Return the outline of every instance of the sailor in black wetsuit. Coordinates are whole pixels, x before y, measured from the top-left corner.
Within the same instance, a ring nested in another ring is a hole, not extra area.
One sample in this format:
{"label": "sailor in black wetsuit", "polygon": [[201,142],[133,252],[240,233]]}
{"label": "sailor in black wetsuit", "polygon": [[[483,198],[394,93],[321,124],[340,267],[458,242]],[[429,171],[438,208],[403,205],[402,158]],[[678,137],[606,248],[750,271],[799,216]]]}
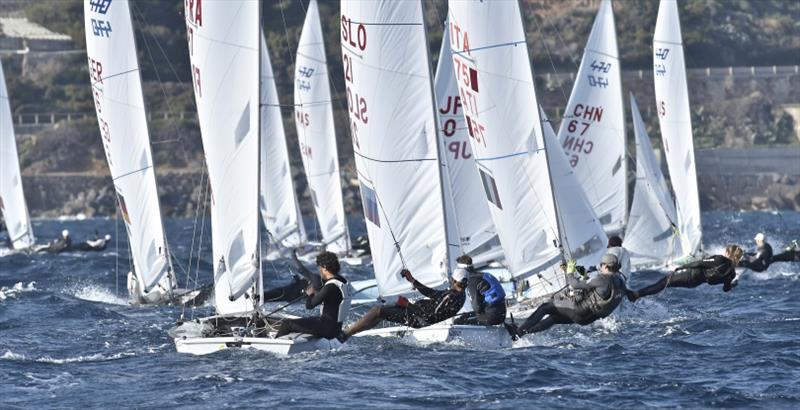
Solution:
{"label": "sailor in black wetsuit", "polygon": [[69,230],[64,229],[60,238],[55,239],[46,246],[37,250],[37,252],[59,253],[68,251],[72,250],[72,240],[69,234]]}
{"label": "sailor in black wetsuit", "polygon": [[320,275],[324,283],[320,290],[316,291],[312,286],[307,289],[306,309],[312,309],[322,304],[322,311],[320,316],[292,319],[284,319],[275,337],[278,338],[294,332],[306,334],[327,339],[334,339],[341,331],[343,322],[345,321],[350,308],[351,298],[350,293],[350,287],[346,279],[339,275],[340,265],[337,256],[330,252],[322,252],[317,256],[316,261],[320,271]]}
{"label": "sailor in black wetsuit", "polygon": [[738,266],[744,267],[757,272],[762,272],[766,270],[772,262],[773,256],[773,251],[771,245],[766,242],[764,233],[759,233],[754,237],[757,247],[757,251],[754,253],[745,253]]}
{"label": "sailor in black wetsuit", "polygon": [[712,285],[723,284],[723,289],[726,293],[734,288],[737,282],[735,268],[743,253],[740,247],[736,245],[727,245],[724,255],[716,255],[694,262],[689,263],[678,268],[655,283],[635,291],[628,292],[628,299],[633,302],[642,297],[658,293],[667,287],[675,287],[694,288],[704,283]]}
{"label": "sailor in black wetsuit", "polygon": [[620,303],[623,297],[628,291],[619,272],[619,263],[617,257],[612,254],[605,254],[601,260],[599,274],[585,282],[575,278],[575,263],[573,259],[567,266],[567,282],[570,287],[554,295],[552,299],[539,306],[529,318],[519,327],[513,324],[506,324],[506,328],[515,340],[525,334],[544,331],[555,324],[572,324],[587,325],[612,313]]}
{"label": "sailor in black wetsuit", "polygon": [[783,249],[785,250],[779,254],[773,256],[772,262],[800,262],[800,243],[796,240],[791,242],[791,243]]}
{"label": "sailor in black wetsuit", "polygon": [[111,239],[111,236],[107,234],[103,237],[99,237],[99,235],[95,230],[95,239],[91,240],[87,240],[83,242],[79,243],[73,247],[74,250],[83,251],[100,251],[105,250],[107,246]]}
{"label": "sailor in black wetsuit", "polygon": [[382,319],[414,328],[420,328],[440,322],[455,316],[461,309],[465,301],[465,295],[464,291],[467,284],[466,272],[462,270],[457,270],[453,273],[451,287],[446,290],[436,290],[429,288],[416,280],[409,271],[404,269],[400,274],[408,281],[412,283],[415,289],[428,298],[411,303],[401,295],[394,306],[376,306],[371,309],[360,319],[339,336],[339,341],[344,341],[355,334],[375,327]]}
{"label": "sailor in black wetsuit", "polygon": [[279,302],[277,301],[291,302],[304,295],[305,290],[311,287],[318,291],[322,288],[322,281],[319,276],[307,269],[298,259],[296,250],[292,250],[291,255],[291,262],[295,269],[298,273],[293,275],[292,280],[288,285],[271,289],[264,292],[263,297],[263,302]]}
{"label": "sailor in black wetsuit", "polygon": [[502,324],[505,320],[506,310],[505,292],[499,280],[489,273],[476,271],[473,266],[471,256],[463,255],[457,259],[457,269],[465,271],[467,278],[467,291],[470,297],[473,310],[460,316],[454,320],[454,324],[461,325],[481,325],[490,326]]}

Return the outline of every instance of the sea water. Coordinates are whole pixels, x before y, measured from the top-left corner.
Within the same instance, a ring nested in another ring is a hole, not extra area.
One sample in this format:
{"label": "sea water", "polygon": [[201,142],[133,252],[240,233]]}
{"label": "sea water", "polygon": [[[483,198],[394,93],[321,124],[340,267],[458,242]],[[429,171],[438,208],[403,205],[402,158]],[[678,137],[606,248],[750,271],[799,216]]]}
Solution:
{"label": "sea water", "polygon": [[[248,408],[259,407],[416,409],[421,407],[464,408],[574,408],[699,407],[798,408],[800,402],[800,263],[775,264],[764,274],[746,274],[732,293],[704,285],[695,289],[669,289],[660,295],[624,305],[614,314],[589,326],[564,325],[520,340],[513,348],[487,351],[474,350],[458,345],[409,346],[384,338],[354,338],[339,350],[280,357],[253,351],[231,350],[201,357],[178,354],[167,332],[183,312],[188,317],[210,314],[210,306],[184,312],[178,307],[135,307],[127,305],[125,282],[130,263],[122,223],[109,218],[81,220],[36,220],[33,225],[40,242],[56,237],[66,227],[77,241],[98,233],[117,237],[104,252],[29,255],[0,252],[0,408],[118,408]],[[719,253],[728,242],[754,248],[753,235],[763,231],[777,252],[788,240],[800,238],[800,213],[730,213],[712,212],[703,214],[704,240],[707,251]],[[203,284],[211,280],[209,226],[189,220],[167,220],[167,234],[182,285],[187,275]],[[290,280],[286,263],[264,262],[267,285],[279,285]],[[633,288],[659,278],[659,271],[633,274]],[[369,268],[344,267],[344,275],[352,279],[369,278]],[[351,233],[362,234],[365,227],[353,217]]]}

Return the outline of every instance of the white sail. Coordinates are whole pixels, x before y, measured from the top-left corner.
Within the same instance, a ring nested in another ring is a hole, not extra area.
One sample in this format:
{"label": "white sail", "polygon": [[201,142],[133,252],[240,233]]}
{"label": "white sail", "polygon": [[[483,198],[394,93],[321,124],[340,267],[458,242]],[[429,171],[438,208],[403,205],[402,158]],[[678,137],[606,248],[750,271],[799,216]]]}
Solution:
{"label": "white sail", "polygon": [[420,1],[343,1],[341,5],[341,43],[351,132],[374,268],[380,294],[386,296],[409,292],[411,285],[397,274],[405,265],[421,283],[436,287],[446,281],[445,261],[446,257],[444,216],[437,156],[436,131],[430,69],[426,48],[427,44]]}
{"label": "white sail", "polygon": [[463,108],[453,68],[450,45],[449,30],[445,29],[443,35],[440,54],[436,71],[434,87],[438,110],[440,148],[444,165],[446,189],[444,199],[446,204],[447,226],[454,231],[453,237],[458,239],[458,243],[451,246],[452,253],[459,246],[463,252],[472,256],[475,260],[480,259],[485,255],[497,254],[501,252],[481,181],[469,141],[469,134],[463,113]]}
{"label": "white sail", "polygon": [[26,202],[24,196],[15,136],[11,114],[10,105],[2,64],[0,62],[0,212],[3,216],[11,244],[14,249],[24,249],[33,245],[35,240]]}
{"label": "white sail", "polygon": [[702,240],[701,221],[689,101],[683,47],[677,3],[675,0],[662,0],[659,7],[653,43],[653,50],[655,95],[661,131],[670,177],[675,194],[678,228],[683,256],[694,255],[702,249]]}
{"label": "white sail", "polygon": [[84,1],[84,10],[88,62],[97,118],[101,136],[118,201],[118,206],[128,234],[134,272],[144,297],[157,286],[161,286],[161,292],[170,291],[173,285],[170,275],[170,259],[161,217],[142,90],[141,80],[131,19],[129,1],[121,0],[112,2]]}
{"label": "white sail", "polygon": [[278,96],[273,72],[265,38],[262,33],[261,39],[261,160],[260,202],[262,218],[271,238],[271,244],[277,243],[284,247],[296,247],[306,242],[306,235],[294,186]]}
{"label": "white sail", "polygon": [[606,232],[620,232],[624,229],[627,204],[627,164],[625,152],[625,130],[620,69],[613,12],[610,0],[604,0],[601,4],[586,46],[583,57],[561,125],[558,136],[571,165],[588,199]]}
{"label": "white sail", "polygon": [[215,306],[218,313],[223,314],[242,312],[252,309],[252,297],[249,302],[245,294],[253,285],[260,286],[259,227],[259,108],[260,101],[259,88],[260,13],[259,2],[244,0],[222,2],[193,2],[186,2],[186,21],[195,96],[211,188],[211,204],[213,263],[215,287]]}
{"label": "white sail", "polygon": [[316,0],[309,3],[305,21],[298,45],[295,67],[294,98],[295,120],[300,150],[312,200],[318,221],[323,243],[327,244],[327,250],[338,253],[346,252],[349,248],[349,239],[344,210],[332,105],[323,35]]}
{"label": "white sail", "polygon": [[675,249],[680,248],[674,234],[674,228],[676,220],[676,212],[666,183],[656,158],[634,97],[631,95],[631,110],[636,141],[636,180],[633,199],[625,239],[625,247],[631,254],[633,264],[660,264],[668,262],[679,255]]}

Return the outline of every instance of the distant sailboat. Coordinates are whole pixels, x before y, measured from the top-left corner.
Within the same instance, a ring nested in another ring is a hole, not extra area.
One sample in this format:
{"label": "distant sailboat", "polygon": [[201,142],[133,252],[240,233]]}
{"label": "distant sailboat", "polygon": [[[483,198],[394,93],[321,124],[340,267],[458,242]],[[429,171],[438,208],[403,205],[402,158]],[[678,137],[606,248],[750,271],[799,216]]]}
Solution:
{"label": "distant sailboat", "polygon": [[270,337],[273,321],[260,310],[263,287],[259,225],[260,192],[261,162],[264,156],[259,146],[273,136],[263,136],[261,120],[280,121],[280,117],[267,114],[259,108],[266,102],[276,102],[260,91],[271,82],[264,80],[265,50],[260,22],[260,2],[245,0],[229,0],[224,2],[206,2],[200,9],[199,3],[186,2],[186,20],[195,95],[212,196],[211,205],[215,308],[218,315],[182,323],[170,330],[178,352],[201,355],[231,348],[255,349],[282,354],[337,347],[338,341],[303,337],[274,339]]}
{"label": "distant sailboat", "polygon": [[179,303],[188,301],[198,295],[199,290],[188,291],[176,288],[176,282],[161,216],[144,103],[129,3],[125,0],[118,0],[113,2],[84,2],[84,10],[90,77],[100,132],[118,201],[119,210],[126,227],[132,260],[132,270],[128,275],[128,288],[132,302],[136,304]]}
{"label": "distant sailboat", "polygon": [[513,275],[521,280],[526,278],[531,287],[527,294],[531,298],[545,297],[565,287],[565,277],[557,266],[560,259],[573,257],[587,265],[596,263],[605,249],[605,235],[568,164],[552,129],[538,107],[518,2],[472,2],[450,1],[449,26],[454,65],[467,124],[472,135],[470,139],[491,212],[505,255],[506,264]]}
{"label": "distant sailboat", "polygon": [[5,224],[11,249],[21,250],[31,248],[35,243],[35,238],[24,195],[10,105],[2,64],[0,61],[0,208]]}
{"label": "distant sailboat", "polygon": [[581,63],[558,135],[570,163],[590,203],[607,233],[620,233],[624,230],[628,203],[627,186],[627,171],[624,112],[620,74],[621,69],[618,54],[613,11],[611,1],[604,0],[601,4],[586,45]]}
{"label": "distant sailboat", "polygon": [[703,250],[701,220],[689,101],[684,55],[677,2],[673,0],[661,0],[656,25],[653,43],[654,79],[656,104],[666,159],[675,196],[677,215],[677,225],[683,259],[701,256]]}

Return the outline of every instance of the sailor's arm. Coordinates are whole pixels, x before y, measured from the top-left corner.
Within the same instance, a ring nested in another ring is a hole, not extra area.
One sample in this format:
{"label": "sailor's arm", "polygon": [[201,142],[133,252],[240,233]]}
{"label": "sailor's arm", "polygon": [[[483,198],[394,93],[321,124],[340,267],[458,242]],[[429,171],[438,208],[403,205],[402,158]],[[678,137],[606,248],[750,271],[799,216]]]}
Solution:
{"label": "sailor's arm", "polygon": [[318,291],[312,289],[305,291],[307,292],[306,307],[308,309],[312,309],[321,304],[327,297],[331,287],[336,285],[332,285],[330,286],[324,286]]}
{"label": "sailor's arm", "polygon": [[290,261],[293,266],[302,277],[309,281],[309,282],[314,289],[319,290],[322,288],[322,282],[320,276],[312,272],[298,259],[297,255],[296,250],[293,249],[291,253],[291,257]]}

